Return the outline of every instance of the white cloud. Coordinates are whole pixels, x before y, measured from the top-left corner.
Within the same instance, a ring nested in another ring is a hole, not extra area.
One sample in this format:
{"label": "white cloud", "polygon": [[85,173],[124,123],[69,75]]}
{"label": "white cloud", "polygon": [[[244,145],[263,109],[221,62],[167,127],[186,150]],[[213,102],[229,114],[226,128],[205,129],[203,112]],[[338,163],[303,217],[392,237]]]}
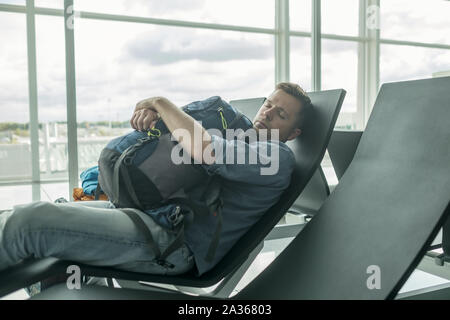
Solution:
{"label": "white cloud", "polygon": [[322,14],[321,21],[323,33],[347,35],[358,36],[359,0],[322,0],[321,7]]}
{"label": "white cloud", "polygon": [[140,60],[155,65],[168,64],[180,61],[193,60],[191,59],[214,62],[238,60],[258,59],[266,59],[273,55],[273,46],[271,42],[258,41],[257,37],[251,37],[240,34],[236,34],[233,38],[228,39],[222,35],[225,32],[209,32],[203,35],[199,34],[191,29],[185,28],[177,28],[177,30],[172,29],[163,29],[155,35],[154,31],[139,34],[126,45],[126,54],[120,58],[124,61],[129,60]]}
{"label": "white cloud", "polygon": [[431,77],[433,73],[437,72],[450,70],[450,50],[441,49],[425,48],[407,46],[381,45],[380,54],[380,83],[388,82],[408,80]]}
{"label": "white cloud", "polygon": [[[93,119],[104,117],[106,106],[123,121],[129,118],[136,102],[153,95],[164,95],[180,106],[193,100],[205,98],[212,95],[220,95],[227,99],[266,95],[272,90],[274,73],[273,38],[267,35],[258,35],[206,30],[200,31],[189,28],[179,28],[160,26],[152,26],[130,23],[106,22],[100,23],[86,20],[75,24],[78,28],[76,35],[77,91],[78,119],[89,117]],[[245,48],[257,47],[250,56],[236,57],[239,41],[246,43]],[[168,64],[148,63],[156,56],[163,60],[164,54],[172,56]],[[229,57],[213,58],[208,57],[221,51],[234,55],[233,59]],[[228,52],[227,44],[235,45],[236,50]],[[138,53],[136,47],[140,47]]]}
{"label": "white cloud", "polygon": [[385,38],[405,40],[420,42],[443,43],[450,45],[450,26],[449,22],[450,12],[450,2],[442,0],[430,0],[426,1],[420,0],[382,0],[380,5],[381,19],[381,37]]}

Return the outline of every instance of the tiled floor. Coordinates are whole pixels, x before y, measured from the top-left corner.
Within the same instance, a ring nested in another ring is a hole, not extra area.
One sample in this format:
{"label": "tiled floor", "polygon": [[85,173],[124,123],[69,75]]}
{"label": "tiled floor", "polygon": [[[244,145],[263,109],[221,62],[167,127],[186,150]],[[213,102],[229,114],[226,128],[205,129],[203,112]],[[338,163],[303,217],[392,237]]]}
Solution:
{"label": "tiled floor", "polygon": [[25,300],[29,298],[29,296],[25,290],[23,289],[22,289],[15,292],[1,298],[0,299],[1,300]]}

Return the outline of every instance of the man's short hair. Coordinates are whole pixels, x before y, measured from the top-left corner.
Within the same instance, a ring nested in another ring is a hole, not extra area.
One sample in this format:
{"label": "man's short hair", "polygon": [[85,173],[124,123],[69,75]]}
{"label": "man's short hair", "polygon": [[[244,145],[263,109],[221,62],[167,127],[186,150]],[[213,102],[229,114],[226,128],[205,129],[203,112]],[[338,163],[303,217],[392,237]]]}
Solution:
{"label": "man's short hair", "polygon": [[275,90],[279,89],[292,96],[296,98],[300,102],[301,106],[300,110],[297,115],[296,128],[303,129],[305,121],[309,116],[312,111],[313,106],[309,97],[303,89],[298,85],[294,83],[286,82],[281,82],[276,85]]}

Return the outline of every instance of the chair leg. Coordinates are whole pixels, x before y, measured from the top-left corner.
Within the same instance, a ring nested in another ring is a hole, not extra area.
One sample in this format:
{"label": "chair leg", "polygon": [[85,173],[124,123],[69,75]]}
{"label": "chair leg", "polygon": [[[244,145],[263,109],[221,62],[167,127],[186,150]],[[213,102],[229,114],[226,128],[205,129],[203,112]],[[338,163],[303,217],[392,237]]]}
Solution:
{"label": "chair leg", "polygon": [[108,287],[110,287],[114,288],[114,286],[113,279],[111,278],[106,278],[106,282]]}
{"label": "chair leg", "polygon": [[442,246],[444,253],[446,256],[450,256],[450,217],[448,217],[443,226],[442,235]]}

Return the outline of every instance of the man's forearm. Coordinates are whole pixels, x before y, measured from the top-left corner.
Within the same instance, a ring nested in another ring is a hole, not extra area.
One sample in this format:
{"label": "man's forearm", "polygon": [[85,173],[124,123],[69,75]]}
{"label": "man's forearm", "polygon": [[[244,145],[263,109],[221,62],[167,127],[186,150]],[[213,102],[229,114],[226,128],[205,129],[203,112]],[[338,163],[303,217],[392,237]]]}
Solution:
{"label": "man's forearm", "polygon": [[183,149],[190,153],[191,157],[195,160],[201,163],[212,163],[213,158],[209,157],[204,158],[203,156],[205,148],[211,143],[211,137],[207,131],[193,118],[184,112],[166,98],[156,98],[154,101],[153,106],[156,112],[157,111],[167,127],[174,137],[181,145]]}

